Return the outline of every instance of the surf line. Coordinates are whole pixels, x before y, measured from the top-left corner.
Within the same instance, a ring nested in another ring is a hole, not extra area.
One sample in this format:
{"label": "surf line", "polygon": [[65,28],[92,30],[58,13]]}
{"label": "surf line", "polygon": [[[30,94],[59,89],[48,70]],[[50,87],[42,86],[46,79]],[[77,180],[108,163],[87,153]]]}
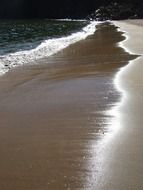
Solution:
{"label": "surf line", "polygon": [[85,39],[89,36],[94,34],[96,31],[96,26],[102,22],[93,21],[89,21],[91,22],[88,24],[80,30],[76,32],[71,34],[71,35],[58,38],[53,38],[43,41],[40,45],[33,49],[26,51],[28,50],[21,51],[0,56],[0,75],[2,75],[9,71],[12,68],[22,65],[32,65],[37,63],[37,60],[47,57],[51,56],[51,55],[55,54],[60,51],[77,42]]}

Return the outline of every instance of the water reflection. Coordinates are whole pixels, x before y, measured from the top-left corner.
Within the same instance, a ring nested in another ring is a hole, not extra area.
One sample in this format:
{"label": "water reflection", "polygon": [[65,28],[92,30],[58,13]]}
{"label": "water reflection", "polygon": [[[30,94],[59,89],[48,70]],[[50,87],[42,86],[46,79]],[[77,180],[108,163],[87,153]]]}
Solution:
{"label": "water reflection", "polygon": [[128,99],[128,92],[124,89],[125,84],[123,83],[125,83],[123,75],[124,75],[128,72],[128,68],[132,66],[140,57],[134,53],[124,46],[124,44],[128,39],[129,41],[129,36],[125,33],[123,33],[118,27],[117,31],[120,32],[125,39],[117,44],[117,47],[124,49],[126,53],[131,55],[129,60],[125,66],[119,69],[119,70],[115,75],[113,78],[113,84],[115,88],[116,94],[120,94],[118,101],[115,102],[109,105],[109,109],[106,110],[102,112],[102,119],[100,122],[101,130],[96,135],[100,136],[100,138],[98,141],[94,140],[90,141],[90,152],[92,156],[88,163],[89,171],[92,171],[90,175],[87,180],[86,187],[88,189],[94,190],[95,189],[104,189],[111,188],[110,183],[112,182],[108,182],[108,179],[110,179],[110,167],[110,158],[114,158],[114,151],[112,152],[113,143],[116,141],[116,137],[119,138],[119,133],[121,129],[122,131],[123,123],[122,124],[123,117],[122,108],[125,104]]}

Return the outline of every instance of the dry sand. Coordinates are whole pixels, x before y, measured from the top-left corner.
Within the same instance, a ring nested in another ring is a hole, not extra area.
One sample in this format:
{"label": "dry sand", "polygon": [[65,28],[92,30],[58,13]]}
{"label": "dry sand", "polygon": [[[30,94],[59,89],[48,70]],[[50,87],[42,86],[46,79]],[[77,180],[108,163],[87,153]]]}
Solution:
{"label": "dry sand", "polygon": [[[140,182],[142,175],[142,154],[141,149],[142,123],[142,107],[135,104],[141,104],[141,94],[139,91],[141,83],[131,84],[128,88],[128,77],[130,77],[129,70],[124,77],[128,92],[131,90],[131,95],[120,110],[123,110],[120,122],[122,129],[118,134],[116,139],[112,137],[112,141],[101,145],[102,140],[106,140],[106,136],[113,132],[110,126],[111,116],[105,113],[119,100],[119,92],[114,88],[113,81],[115,75],[119,69],[127,64],[129,60],[134,59],[137,55],[130,55],[121,48],[117,46],[117,42],[121,41],[125,38],[121,36],[121,32],[117,32],[115,27],[108,24],[102,24],[94,34],[83,41],[77,43],[62,51],[55,55],[41,61],[35,66],[20,67],[12,70],[0,78],[0,189],[5,190],[68,190],[72,189],[99,190],[101,189],[112,190],[134,189],[142,184],[134,182]],[[138,59],[137,64],[141,66]],[[136,74],[132,79],[140,74]]]}
{"label": "dry sand", "polygon": [[95,185],[97,190],[138,190],[143,189],[143,153],[142,149],[143,143],[143,55],[143,20],[131,20],[122,22],[124,21],[113,22],[123,31],[125,31],[128,38],[121,44],[126,50],[135,54],[140,54],[141,56],[134,61],[131,61],[130,64],[123,68],[117,75],[116,81],[116,85],[123,95],[122,101],[121,102],[115,111],[116,111],[116,120],[113,124],[113,129],[114,127],[118,128],[117,132],[113,133],[108,139],[108,143],[103,148],[100,154],[100,158],[104,157],[101,163],[100,172],[100,176]]}

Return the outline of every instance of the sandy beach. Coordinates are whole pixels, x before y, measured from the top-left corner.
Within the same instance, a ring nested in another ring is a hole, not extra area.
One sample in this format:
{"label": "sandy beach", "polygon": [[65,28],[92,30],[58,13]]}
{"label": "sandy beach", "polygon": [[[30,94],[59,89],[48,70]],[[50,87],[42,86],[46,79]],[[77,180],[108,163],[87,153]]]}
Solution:
{"label": "sandy beach", "polygon": [[[114,22],[123,30],[127,32],[130,38],[122,44],[135,54],[132,55],[117,44],[125,39],[122,32],[117,31],[116,27],[108,23],[99,25],[95,34],[82,41],[72,45],[51,57],[40,60],[35,65],[19,67],[12,70],[7,73],[0,78],[0,184],[1,190],[81,190],[132,190],[142,189],[142,177],[143,170],[142,159],[143,155],[142,150],[142,126],[143,122],[142,113],[142,94],[143,90],[142,79],[142,57],[136,59],[138,54],[142,54],[143,50],[142,37],[143,27],[126,22]],[[107,112],[116,108],[119,102],[117,113],[113,116]],[[111,133],[111,140],[99,146],[106,138]],[[113,117],[116,121],[117,125],[111,127]],[[118,74],[118,84],[114,84]],[[136,60],[131,62],[126,66],[131,60]],[[119,131],[114,134],[113,131]],[[118,130],[114,130],[117,126]]]}
{"label": "sandy beach", "polygon": [[143,121],[142,112],[143,114],[143,80],[142,76],[143,68],[142,64],[143,62],[143,43],[142,39],[143,35],[143,20],[130,20],[126,21],[117,21],[113,23],[120,28],[120,30],[124,31],[127,38],[124,42],[120,44],[127,51],[131,53],[140,55],[138,58],[130,62],[127,66],[123,67],[117,75],[115,81],[116,85],[118,89],[122,94],[122,99],[119,105],[114,109],[116,117],[116,121],[114,121],[114,125],[118,128],[117,133],[116,131],[109,137],[108,141],[101,151],[100,158],[104,157],[104,158],[101,164],[100,171],[101,176],[99,178],[96,184],[96,188],[102,190],[108,190],[106,189],[115,190],[115,189],[122,190],[128,190],[132,189],[135,190],[142,189],[143,183],[142,184],[143,174],[143,165],[142,161],[143,155],[142,151]]}
{"label": "sandy beach", "polygon": [[142,67],[143,59],[142,55],[143,51],[143,44],[142,40],[143,30],[143,20],[129,20],[127,21],[123,21],[113,22],[116,26],[120,27],[120,30],[124,31],[127,38],[124,42],[120,44],[127,51],[131,53],[140,55],[138,58],[130,62],[128,65],[121,69],[119,73],[117,74],[115,82],[118,89],[122,94],[122,99],[120,103],[117,108],[112,110],[116,112],[116,121],[114,122],[114,126],[117,126],[118,130],[113,133],[106,144],[103,148],[101,152],[100,157],[104,156],[100,169],[101,175],[98,181],[95,185],[97,189],[107,190],[108,189],[112,190],[116,189],[121,190],[125,189],[127,190],[131,189],[135,190],[142,189],[143,183],[142,184],[143,171],[143,167],[142,160],[143,156],[142,149],[142,140],[143,132],[142,128],[143,124],[143,119],[142,115],[143,111],[143,100],[142,96],[143,92],[143,80],[142,76],[143,66]]}

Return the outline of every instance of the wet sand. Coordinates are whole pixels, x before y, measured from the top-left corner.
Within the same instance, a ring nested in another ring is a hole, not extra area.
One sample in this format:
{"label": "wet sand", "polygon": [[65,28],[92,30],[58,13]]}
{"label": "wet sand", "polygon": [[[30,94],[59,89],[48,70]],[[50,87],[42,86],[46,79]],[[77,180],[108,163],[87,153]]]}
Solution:
{"label": "wet sand", "polygon": [[[129,60],[136,58],[136,55],[131,55],[116,44],[124,39],[120,32],[117,32],[115,26],[107,24],[101,24],[98,28],[94,35],[90,36],[86,40],[79,42],[48,58],[41,60],[34,66],[24,66],[12,70],[0,78],[0,174],[0,187],[4,190],[48,190],[95,189],[100,190],[101,183],[96,179],[104,179],[105,176],[102,171],[102,164],[98,160],[98,144],[108,133],[112,133],[110,126],[111,116],[105,112],[111,109],[120,99],[120,93],[116,89],[114,85],[114,78],[119,69],[127,64]],[[116,190],[120,188],[108,188]],[[108,190],[107,185],[104,189]]]}
{"label": "wet sand", "polygon": [[[116,161],[114,161],[114,165],[116,165],[116,169],[114,169],[114,173],[110,173],[110,180],[107,179],[107,183],[112,181],[112,189],[116,189],[117,186],[119,190],[120,189],[142,189],[143,185],[142,178],[143,180],[143,161],[142,163],[143,155],[142,149],[143,139],[143,95],[143,64],[142,66],[143,60],[143,20],[130,20],[122,22],[115,22],[115,24],[119,26],[123,30],[127,33],[128,39],[122,45],[129,51],[135,54],[139,54],[140,56],[139,58],[132,62],[119,73],[118,80],[118,84],[120,88],[124,93],[124,97],[121,104],[119,108],[119,112],[120,116],[117,121],[121,123],[119,125],[120,129],[120,133],[117,135],[112,143],[115,143],[113,147],[113,154],[119,159]],[[113,157],[110,162],[110,166],[113,166]],[[117,170],[118,166],[121,168]]]}
{"label": "wet sand", "polygon": [[118,73],[115,80],[117,88],[121,91],[123,96],[122,100],[118,106],[112,111],[116,111],[116,119],[114,122],[114,126],[119,129],[111,135],[106,144],[102,149],[99,156],[101,159],[104,155],[104,158],[100,164],[100,169],[99,173],[101,174],[95,184],[96,188],[100,190],[116,190],[114,189],[123,190],[138,190],[143,188],[143,153],[142,149],[143,139],[143,73],[143,39],[143,20],[130,20],[126,21],[122,21],[114,22],[121,30],[126,32],[127,40],[120,45],[128,51],[140,55],[136,60],[132,61]]}

